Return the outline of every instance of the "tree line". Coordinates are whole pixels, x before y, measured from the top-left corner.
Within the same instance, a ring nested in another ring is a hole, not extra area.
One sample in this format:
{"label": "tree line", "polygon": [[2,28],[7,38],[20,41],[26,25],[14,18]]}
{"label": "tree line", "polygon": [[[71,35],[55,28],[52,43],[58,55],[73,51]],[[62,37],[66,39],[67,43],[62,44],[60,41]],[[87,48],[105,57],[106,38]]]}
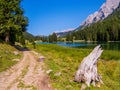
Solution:
{"label": "tree line", "polygon": [[40,35],[35,36],[27,32],[23,32],[25,33],[23,34],[26,40],[29,40],[31,42],[37,41],[46,42],[57,42],[58,40],[57,41],[57,37],[56,33],[53,33],[48,36]]}

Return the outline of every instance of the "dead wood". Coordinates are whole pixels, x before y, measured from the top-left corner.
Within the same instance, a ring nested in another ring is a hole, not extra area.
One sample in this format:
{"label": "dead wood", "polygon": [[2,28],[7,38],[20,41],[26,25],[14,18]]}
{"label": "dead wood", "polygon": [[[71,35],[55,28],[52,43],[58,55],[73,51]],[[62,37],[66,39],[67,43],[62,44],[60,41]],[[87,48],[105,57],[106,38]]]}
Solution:
{"label": "dead wood", "polygon": [[[84,58],[79,67],[75,75],[75,81],[78,82],[83,82],[89,87],[91,83],[95,86],[96,86],[96,83],[99,83],[97,82],[102,83],[103,83],[101,79],[102,78],[101,75],[98,74],[97,65],[98,59],[101,55],[103,51],[100,46],[99,44],[98,46],[96,46],[93,50],[88,56]],[[82,88],[81,90],[83,90]]]}

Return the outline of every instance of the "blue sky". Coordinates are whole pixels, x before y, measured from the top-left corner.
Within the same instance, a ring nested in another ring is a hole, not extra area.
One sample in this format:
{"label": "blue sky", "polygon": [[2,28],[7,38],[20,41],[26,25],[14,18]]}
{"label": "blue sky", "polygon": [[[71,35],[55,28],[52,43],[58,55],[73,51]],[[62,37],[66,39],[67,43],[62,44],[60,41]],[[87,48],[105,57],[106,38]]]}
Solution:
{"label": "blue sky", "polygon": [[93,13],[98,10],[99,10],[100,6],[106,1],[104,0],[23,0],[21,4],[25,12],[25,17],[26,15],[29,19],[29,26],[26,28],[29,30],[26,30],[34,35],[48,35],[54,32],[55,31],[61,31],[73,28],[76,28],[80,26],[80,23],[86,19],[88,15],[92,14]]}

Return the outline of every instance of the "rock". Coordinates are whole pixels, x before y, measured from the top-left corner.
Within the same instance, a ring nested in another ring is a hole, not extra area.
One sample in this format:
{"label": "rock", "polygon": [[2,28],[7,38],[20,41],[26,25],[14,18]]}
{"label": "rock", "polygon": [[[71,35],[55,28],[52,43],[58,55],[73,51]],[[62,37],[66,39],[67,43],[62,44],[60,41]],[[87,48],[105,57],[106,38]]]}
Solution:
{"label": "rock", "polygon": [[58,72],[53,75],[55,76],[59,76],[63,73],[60,72]]}
{"label": "rock", "polygon": [[20,59],[14,59],[11,61],[20,61]]}
{"label": "rock", "polygon": [[6,54],[9,54],[9,51],[5,51]]}
{"label": "rock", "polygon": [[50,69],[45,72],[48,74],[50,74],[53,70]]}
{"label": "rock", "polygon": [[47,85],[50,89],[51,85],[50,84]]}
{"label": "rock", "polygon": [[119,6],[120,0],[106,0],[105,4],[104,2],[103,4],[100,8],[99,11],[97,11],[94,13],[88,16],[86,20],[82,22],[80,26],[83,27],[89,25],[98,21],[101,20],[105,19],[108,15],[109,15]]}
{"label": "rock", "polygon": [[16,51],[13,52],[14,55],[18,55],[20,53]]}
{"label": "rock", "polygon": [[106,0],[105,4],[104,2],[103,4],[98,11],[97,11],[90,15],[82,22],[78,28],[71,30],[64,31],[60,32],[56,32],[57,36],[59,37],[63,37],[67,35],[67,34],[75,31],[83,28],[86,26],[91,25],[91,24],[104,19],[106,18],[111,14],[112,14],[115,9],[119,6],[120,0]]}
{"label": "rock", "polygon": [[44,56],[40,56],[38,60],[38,62],[42,62],[45,58]]}
{"label": "rock", "polygon": [[96,85],[96,87],[99,87],[100,89],[100,85],[99,81]]}
{"label": "rock", "polygon": [[38,55],[40,54],[34,51],[32,51],[34,54]]}
{"label": "rock", "polygon": [[73,80],[69,80],[69,82],[73,82]]}
{"label": "rock", "polygon": [[73,87],[71,85],[67,85],[66,88],[68,89]]}

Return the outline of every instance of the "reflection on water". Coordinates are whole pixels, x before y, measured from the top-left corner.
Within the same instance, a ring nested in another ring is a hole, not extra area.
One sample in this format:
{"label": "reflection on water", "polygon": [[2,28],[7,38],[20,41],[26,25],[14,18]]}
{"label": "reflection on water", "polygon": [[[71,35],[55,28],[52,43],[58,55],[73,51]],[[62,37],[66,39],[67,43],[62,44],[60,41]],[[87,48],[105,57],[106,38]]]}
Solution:
{"label": "reflection on water", "polygon": [[101,43],[101,44],[103,48],[103,49],[110,50],[115,50],[120,51],[120,42],[110,42],[108,43]]}
{"label": "reflection on water", "polygon": [[[120,51],[120,42],[96,42],[92,43],[93,42],[89,43],[86,43],[86,47],[85,45],[84,48],[93,48],[97,45],[100,44],[101,45],[103,49],[108,50],[115,50]],[[81,48],[80,46],[79,48]],[[82,48],[83,48],[83,47],[82,46]]]}
{"label": "reflection on water", "polygon": [[71,43],[59,42],[55,43],[43,42],[39,42],[36,44],[56,44],[62,46],[72,47],[81,48],[94,48],[96,45],[100,44],[101,45],[103,49],[108,50],[115,50],[120,51],[120,42],[87,42],[75,43]]}

